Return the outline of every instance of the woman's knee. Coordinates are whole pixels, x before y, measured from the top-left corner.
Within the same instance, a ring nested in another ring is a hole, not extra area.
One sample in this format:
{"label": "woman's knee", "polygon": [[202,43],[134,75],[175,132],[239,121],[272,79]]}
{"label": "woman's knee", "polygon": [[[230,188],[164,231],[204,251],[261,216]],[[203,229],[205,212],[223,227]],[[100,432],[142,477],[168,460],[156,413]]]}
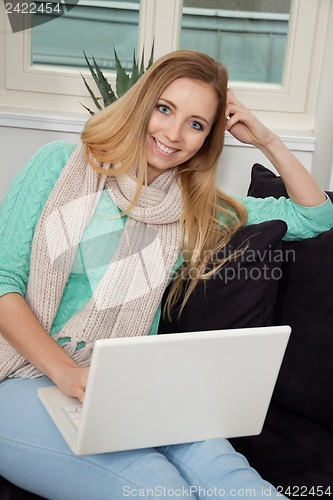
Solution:
{"label": "woman's knee", "polygon": [[169,461],[175,465],[187,482],[192,486],[192,491],[197,494],[197,498],[203,498],[208,496],[208,491],[211,498],[222,498],[228,496],[250,496],[253,498],[265,498],[265,492],[270,491],[270,497],[275,498],[279,496],[274,488],[261,477],[256,470],[252,468],[245,457],[236,451],[228,441],[224,439],[213,439],[194,443],[190,443],[164,447],[158,449],[167,457]]}

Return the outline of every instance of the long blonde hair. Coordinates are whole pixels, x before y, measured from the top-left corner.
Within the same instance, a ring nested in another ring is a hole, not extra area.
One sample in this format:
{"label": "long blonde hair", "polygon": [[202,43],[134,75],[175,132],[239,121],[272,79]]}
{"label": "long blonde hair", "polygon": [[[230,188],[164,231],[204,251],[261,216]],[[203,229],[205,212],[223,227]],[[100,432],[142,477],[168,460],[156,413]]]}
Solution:
{"label": "long blonde hair", "polygon": [[[181,270],[173,281],[166,303],[166,311],[170,315],[172,306],[183,293],[181,312],[199,280],[207,279],[223,265],[228,258],[211,266],[214,254],[226,246],[239,227],[245,224],[247,216],[245,207],[237,201],[217,188],[216,181],[218,161],[223,149],[224,141],[228,74],[224,67],[209,56],[199,52],[186,50],[178,50],[162,57],[153,64],[126,94],[110,106],[93,116],[87,123],[82,133],[82,140],[87,147],[87,158],[95,158],[90,163],[94,169],[105,175],[122,175],[134,166],[137,170],[138,185],[134,205],[147,177],[146,141],[147,127],[155,105],[165,88],[177,78],[191,78],[209,84],[216,90],[218,101],[215,120],[208,135],[199,151],[190,159],[178,167],[179,176],[183,195],[183,210],[180,221],[183,247],[182,252],[184,260]],[[97,166],[96,162],[122,165],[118,168],[106,171]],[[185,281],[187,284],[185,293],[182,285]]]}

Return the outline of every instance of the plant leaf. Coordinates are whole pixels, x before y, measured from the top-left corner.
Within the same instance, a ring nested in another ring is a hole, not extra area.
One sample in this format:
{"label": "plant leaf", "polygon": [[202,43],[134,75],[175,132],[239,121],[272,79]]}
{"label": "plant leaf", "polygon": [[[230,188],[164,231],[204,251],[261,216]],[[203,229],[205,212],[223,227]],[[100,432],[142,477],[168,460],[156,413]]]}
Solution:
{"label": "plant leaf", "polygon": [[96,84],[97,86],[98,84],[98,79],[94,69],[93,68],[88,59],[84,51],[83,52],[84,56],[88,67],[93,78]]}
{"label": "plant leaf", "polygon": [[130,78],[129,76],[124,69],[119,59],[115,49],[114,50],[115,59],[117,72],[116,83],[116,89],[118,97],[118,98],[125,94],[129,87]]}
{"label": "plant leaf", "polygon": [[[84,56],[88,67],[97,87],[98,87],[103,99],[104,107],[118,99],[117,98],[114,93],[109,83],[100,69],[93,56],[95,70],[89,61],[84,51],[83,52]],[[91,88],[89,91],[89,87],[86,81],[84,80],[89,92],[93,99],[97,98],[91,93]],[[102,109],[99,105],[98,109]]]}
{"label": "plant leaf", "polygon": [[150,57],[147,68],[145,69],[147,69],[153,64],[154,56],[155,41],[154,39],[152,46]]}
{"label": "plant leaf", "polygon": [[[94,57],[92,55],[93,64],[90,63],[84,51],[83,52],[87,65],[95,83],[102,97],[104,106],[107,106],[115,101],[124,94],[135,84],[145,71],[144,62],[144,50],[143,48],[140,64],[139,63],[139,59],[136,61],[135,50],[133,57],[133,65],[131,75],[129,76],[123,67],[114,48],[115,61],[116,65],[116,92],[114,92],[110,84],[97,63]],[[101,110],[102,108],[98,101],[101,97],[96,97],[82,74],[80,74],[90,95],[98,110]],[[153,62],[154,48],[154,42],[153,44],[149,61],[146,70],[150,67]],[[90,109],[82,104],[89,112],[91,114],[95,114]]]}
{"label": "plant leaf", "polygon": [[93,111],[82,103],[80,101],[80,103],[92,116],[96,113]]}
{"label": "plant leaf", "polygon": [[144,65],[144,46],[142,51],[141,58],[141,62],[140,67],[139,74],[140,78],[143,74],[145,70]]}
{"label": "plant leaf", "polygon": [[112,89],[110,84],[99,67],[99,66],[93,56],[93,60],[96,71],[97,77],[97,85],[101,93],[102,99],[103,97],[104,106],[107,106],[116,100],[117,100],[115,95]]}
{"label": "plant leaf", "polygon": [[93,100],[94,103],[97,108],[97,109],[101,110],[102,108],[98,102],[97,98],[96,97],[88,84],[84,76],[80,73],[86,87],[90,95]]}
{"label": "plant leaf", "polygon": [[139,73],[139,77],[141,77],[148,68],[153,64],[154,52],[154,42],[153,43],[151,51],[150,58],[147,66],[145,70],[144,63],[144,46],[143,48],[141,58],[141,63]]}
{"label": "plant leaf", "polygon": [[140,77],[138,65],[135,56],[135,52],[134,50],[133,60],[133,64],[132,71],[130,79],[130,87],[136,83]]}

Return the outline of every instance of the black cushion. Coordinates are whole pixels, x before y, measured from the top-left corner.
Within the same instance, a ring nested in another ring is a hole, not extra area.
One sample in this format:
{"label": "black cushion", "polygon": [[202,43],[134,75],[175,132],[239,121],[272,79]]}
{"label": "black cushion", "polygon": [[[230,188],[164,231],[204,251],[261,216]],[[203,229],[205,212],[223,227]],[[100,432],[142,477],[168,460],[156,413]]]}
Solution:
{"label": "black cushion", "polygon": [[25,490],[24,490],[3,478],[4,477],[0,476],[0,500],[40,500],[44,497],[41,497]]}
{"label": "black cushion", "polygon": [[[263,478],[271,483],[289,498],[305,497],[309,499],[321,496],[328,499],[333,492],[333,457],[332,453],[333,445],[333,433],[322,426],[272,402],[268,412],[263,430],[260,435],[241,438],[235,438],[230,440],[235,449],[247,457],[251,465],[260,473]],[[321,488],[325,494],[321,495]]]}
{"label": "black cushion", "polygon": [[[333,269],[333,229],[313,238],[299,241],[283,242],[283,250],[288,256],[282,267],[283,277],[280,283],[274,317],[274,324],[288,324],[293,328],[274,394],[274,400],[293,411],[333,430],[333,338],[332,334],[333,314],[333,296],[332,291]],[[261,197],[270,196],[278,197],[286,194],[284,186],[280,178],[264,167],[258,164],[253,167],[249,195]],[[333,193],[327,193],[333,200]]]}
{"label": "black cushion", "polygon": [[[179,302],[174,308],[171,321],[162,317],[159,327],[159,333],[170,333],[188,331],[197,331],[258,326],[263,326],[272,323],[278,281],[281,276],[281,240],[286,231],[286,224],[282,221],[276,220],[243,227],[238,231],[228,247],[221,255],[224,256],[247,244],[244,254],[224,266],[219,272],[209,279],[199,283],[190,297],[180,318],[176,315]],[[163,298],[162,304],[164,305],[168,289]]]}
{"label": "black cushion", "polygon": [[260,164],[257,163],[252,166],[250,186],[248,190],[248,196],[252,196],[258,198],[264,198],[270,196],[277,198],[283,196],[288,197],[287,191],[281,178],[277,176],[270,170]]}

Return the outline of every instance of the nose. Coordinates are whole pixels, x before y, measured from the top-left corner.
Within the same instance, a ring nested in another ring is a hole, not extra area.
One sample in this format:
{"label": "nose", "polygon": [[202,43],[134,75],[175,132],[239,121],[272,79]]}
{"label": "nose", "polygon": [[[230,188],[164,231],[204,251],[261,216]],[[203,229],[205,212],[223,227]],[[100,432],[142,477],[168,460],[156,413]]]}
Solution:
{"label": "nose", "polygon": [[165,135],[168,140],[169,141],[173,143],[179,142],[181,140],[182,136],[182,124],[180,123],[175,120],[170,122],[165,130]]}

